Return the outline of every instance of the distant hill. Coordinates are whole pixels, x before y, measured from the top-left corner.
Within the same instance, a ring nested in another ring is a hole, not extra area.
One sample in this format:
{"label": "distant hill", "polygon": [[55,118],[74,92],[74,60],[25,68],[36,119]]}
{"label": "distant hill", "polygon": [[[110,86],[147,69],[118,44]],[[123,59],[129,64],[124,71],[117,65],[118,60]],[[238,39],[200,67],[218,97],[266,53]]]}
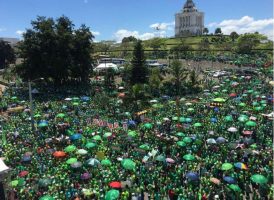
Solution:
{"label": "distant hill", "polygon": [[3,40],[10,43],[12,46],[16,45],[20,40],[17,38],[6,38],[0,37],[0,40]]}

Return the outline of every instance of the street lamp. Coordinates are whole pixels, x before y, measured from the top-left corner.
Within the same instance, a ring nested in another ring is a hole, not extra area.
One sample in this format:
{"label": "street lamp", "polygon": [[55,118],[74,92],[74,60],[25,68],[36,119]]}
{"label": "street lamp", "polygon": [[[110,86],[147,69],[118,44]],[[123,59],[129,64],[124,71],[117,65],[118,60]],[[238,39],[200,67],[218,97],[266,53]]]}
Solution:
{"label": "street lamp", "polygon": [[34,123],[33,107],[33,105],[32,94],[31,83],[39,80],[44,80],[44,78],[37,78],[39,79],[31,80],[29,78],[28,82],[29,96],[30,106],[31,122],[32,132],[33,134],[35,130]]}

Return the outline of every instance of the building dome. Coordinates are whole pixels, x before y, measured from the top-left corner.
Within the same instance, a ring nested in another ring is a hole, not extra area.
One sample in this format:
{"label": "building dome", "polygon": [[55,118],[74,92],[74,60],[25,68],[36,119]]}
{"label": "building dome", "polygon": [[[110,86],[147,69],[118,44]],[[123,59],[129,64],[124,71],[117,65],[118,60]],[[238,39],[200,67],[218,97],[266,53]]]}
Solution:
{"label": "building dome", "polygon": [[187,1],[184,6],[184,9],[188,9],[195,8],[195,5],[193,1],[191,0],[187,0]]}

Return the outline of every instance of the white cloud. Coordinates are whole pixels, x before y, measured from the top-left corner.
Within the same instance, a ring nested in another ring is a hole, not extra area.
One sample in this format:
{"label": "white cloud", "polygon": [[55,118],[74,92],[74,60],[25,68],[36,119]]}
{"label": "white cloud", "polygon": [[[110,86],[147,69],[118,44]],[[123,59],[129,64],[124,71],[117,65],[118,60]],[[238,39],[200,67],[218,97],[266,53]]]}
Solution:
{"label": "white cloud", "polygon": [[119,29],[114,35],[115,39],[117,42],[121,42],[124,37],[127,37],[132,36],[138,39],[145,40],[146,40],[157,37],[166,37],[166,31],[154,32],[148,32],[140,34],[138,31],[132,31],[124,29]]}
{"label": "white cloud", "polygon": [[19,30],[17,30],[16,33],[17,35],[22,36],[23,33],[25,33],[25,31]]}
{"label": "white cloud", "polygon": [[100,32],[98,31],[91,31],[94,36],[99,36],[100,34]]}
{"label": "white cloud", "polygon": [[164,22],[162,23],[155,23],[150,25],[150,29],[151,28],[158,30],[174,30],[175,22],[166,23]]}
{"label": "white cloud", "polygon": [[273,31],[274,19],[272,18],[266,19],[256,20],[252,17],[248,16],[245,16],[239,19],[234,19],[224,20],[220,23],[214,22],[207,25],[208,27],[213,28],[219,27],[221,28],[223,33],[225,34],[229,34],[234,31],[241,34],[248,33],[253,33],[257,31],[269,37],[267,38],[273,39]]}

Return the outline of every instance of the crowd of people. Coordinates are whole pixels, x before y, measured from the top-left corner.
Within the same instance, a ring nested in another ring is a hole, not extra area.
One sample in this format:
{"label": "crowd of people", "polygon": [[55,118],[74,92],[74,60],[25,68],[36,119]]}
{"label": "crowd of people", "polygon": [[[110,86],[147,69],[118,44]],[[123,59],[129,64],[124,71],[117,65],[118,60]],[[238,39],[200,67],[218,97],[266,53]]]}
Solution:
{"label": "crowd of people", "polygon": [[[126,200],[149,199],[191,200],[202,199],[271,199],[273,192],[272,158],[273,152],[272,144],[273,130],[272,121],[273,117],[272,106],[273,101],[272,86],[261,76],[239,76],[235,75],[223,77],[218,84],[194,97],[175,98],[164,96],[148,101],[146,110],[139,113],[133,113],[124,109],[122,105],[123,97],[117,95],[114,99],[116,103],[105,110],[100,109],[92,96],[85,96],[57,98],[51,100],[43,99],[38,94],[34,96],[34,108],[35,130],[31,129],[31,119],[29,101],[10,89],[6,90],[1,99],[1,105],[15,108],[12,112],[2,111],[3,119],[1,137],[1,155],[7,166],[11,168],[10,177],[6,179],[8,187],[8,199],[32,200],[99,199],[109,200],[116,199]],[[115,114],[111,114],[112,110],[117,110]],[[16,110],[21,105],[24,109]]]}

